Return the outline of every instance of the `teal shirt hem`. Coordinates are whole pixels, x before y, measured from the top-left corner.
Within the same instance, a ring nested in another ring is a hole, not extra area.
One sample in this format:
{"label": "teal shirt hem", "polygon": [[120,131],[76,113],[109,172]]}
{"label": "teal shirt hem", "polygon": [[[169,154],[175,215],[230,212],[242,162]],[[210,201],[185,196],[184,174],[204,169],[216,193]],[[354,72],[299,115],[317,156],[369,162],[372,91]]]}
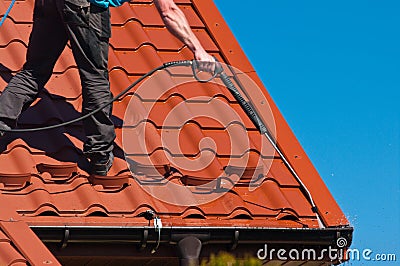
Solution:
{"label": "teal shirt hem", "polygon": [[128,2],[130,1],[128,0],[89,0],[89,2],[90,2],[104,8],[113,7],[118,7],[122,5],[123,3]]}

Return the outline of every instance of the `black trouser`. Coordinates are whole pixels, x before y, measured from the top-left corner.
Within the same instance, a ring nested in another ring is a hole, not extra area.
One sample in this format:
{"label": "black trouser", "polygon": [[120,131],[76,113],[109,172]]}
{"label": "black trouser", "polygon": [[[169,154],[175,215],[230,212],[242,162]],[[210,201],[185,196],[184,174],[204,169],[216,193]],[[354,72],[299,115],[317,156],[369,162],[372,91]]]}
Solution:
{"label": "black trouser", "polygon": [[[112,98],[109,85],[108,74],[108,51],[111,28],[109,10],[94,5],[86,4],[86,6],[76,5],[70,2],[83,0],[35,0],[33,29],[30,36],[26,60],[22,70],[14,76],[0,97],[0,119],[14,125],[22,111],[26,108],[36,99],[39,92],[49,80],[56,62],[69,40],[76,63],[78,67],[81,80],[83,102],[82,113],[88,113]],[[109,106],[84,121],[84,127],[87,139],[84,145],[84,153],[90,158],[95,160],[107,156],[112,149],[115,136],[114,125],[110,119],[112,107]]]}

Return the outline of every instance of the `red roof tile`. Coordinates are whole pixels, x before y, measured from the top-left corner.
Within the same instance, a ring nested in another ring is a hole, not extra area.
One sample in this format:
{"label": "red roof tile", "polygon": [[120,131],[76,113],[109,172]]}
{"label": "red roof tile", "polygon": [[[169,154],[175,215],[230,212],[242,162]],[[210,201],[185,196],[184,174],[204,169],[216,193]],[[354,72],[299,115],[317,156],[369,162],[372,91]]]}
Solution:
{"label": "red roof tile", "polygon": [[0,230],[0,248],[1,252],[0,259],[0,265],[27,265],[27,262],[25,258],[13,247],[12,242],[4,233],[4,232]]}
{"label": "red roof tile", "polygon": [[[0,141],[0,199],[2,203],[12,202],[21,219],[32,225],[100,224],[117,225],[146,225],[146,221],[137,215],[148,209],[154,210],[169,226],[233,226],[317,228],[318,222],[300,185],[268,142],[258,131],[226,88],[217,84],[203,84],[192,82],[173,87],[180,77],[168,75],[162,79],[163,85],[139,92],[133,91],[114,104],[114,118],[117,134],[116,160],[109,174],[114,177],[90,180],[98,185],[91,185],[83,169],[85,165],[82,153],[84,135],[80,124],[46,132],[27,134],[9,134]],[[311,193],[327,227],[341,227],[349,224],[285,121],[213,3],[208,0],[176,1],[186,15],[195,33],[208,51],[222,61],[237,67],[252,78],[258,86],[248,86],[248,92],[265,121],[275,120],[276,136],[279,145]],[[109,60],[111,91],[117,94],[146,72],[168,61],[193,58],[191,53],[165,29],[152,1],[141,1],[112,9],[112,33]],[[23,127],[53,124],[77,117],[81,109],[81,95],[79,77],[70,49],[68,46],[55,66],[54,74],[39,98],[21,118],[19,124]],[[10,76],[20,69],[24,62],[34,0],[20,0],[15,6],[0,31],[0,64],[0,91],[4,88]],[[9,239],[0,230],[0,243],[7,252],[0,254],[0,263],[26,263],[26,259],[13,246]],[[202,185],[196,193],[212,194],[216,200],[202,202],[206,196],[197,197],[172,188],[167,184]],[[124,117],[132,102],[135,107],[132,117]],[[122,146],[132,169],[135,173],[131,176],[122,151]],[[148,189],[160,194],[159,200],[148,194]],[[266,98],[271,109],[272,115],[262,105]],[[0,14],[4,14],[7,4],[0,2]],[[248,184],[254,176],[258,177],[253,188]],[[131,128],[122,130],[123,119]],[[146,119],[139,115],[150,113]],[[165,91],[158,91],[164,88],[171,88]]]}
{"label": "red roof tile", "polygon": [[47,264],[56,265],[60,265],[56,259],[32,231],[25,222],[20,220],[20,217],[14,210],[13,202],[6,202],[2,201],[0,207],[0,265],[43,265]]}

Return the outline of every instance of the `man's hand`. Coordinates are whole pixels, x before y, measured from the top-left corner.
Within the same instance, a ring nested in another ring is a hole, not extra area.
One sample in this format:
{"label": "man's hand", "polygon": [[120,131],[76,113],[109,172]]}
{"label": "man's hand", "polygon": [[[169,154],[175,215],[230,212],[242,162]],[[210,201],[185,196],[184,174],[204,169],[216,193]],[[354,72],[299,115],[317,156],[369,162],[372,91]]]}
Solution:
{"label": "man's hand", "polygon": [[211,56],[211,55],[204,50],[200,52],[194,54],[195,58],[198,62],[198,68],[201,72],[202,71],[213,73],[215,69],[215,58]]}

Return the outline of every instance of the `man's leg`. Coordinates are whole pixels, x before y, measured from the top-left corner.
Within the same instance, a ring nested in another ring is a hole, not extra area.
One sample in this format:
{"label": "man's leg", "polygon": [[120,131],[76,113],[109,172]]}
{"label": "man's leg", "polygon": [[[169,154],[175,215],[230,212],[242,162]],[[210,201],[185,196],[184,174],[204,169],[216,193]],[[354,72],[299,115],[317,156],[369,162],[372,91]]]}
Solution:
{"label": "man's leg", "polygon": [[[108,55],[110,31],[110,23],[109,10],[97,6],[92,4],[90,7],[82,7],[66,2],[64,12],[66,24],[70,39],[71,45],[76,62],[78,66],[81,79],[83,102],[83,114],[87,114],[106,102],[112,100],[108,77]],[[84,121],[84,127],[87,139],[84,145],[84,152],[91,161],[92,169],[92,174],[105,175],[110,167],[113,159],[112,155],[113,143],[115,136],[114,126],[110,118],[112,110],[112,106],[110,105]]]}
{"label": "man's leg", "polygon": [[3,92],[0,97],[0,121],[10,127],[14,127],[18,118],[22,111],[30,105],[36,98],[38,94],[50,77],[56,61],[65,47],[67,40],[67,36],[60,14],[57,10],[55,0],[37,0],[35,3],[33,28],[29,40],[26,61],[22,70],[13,77]]}

